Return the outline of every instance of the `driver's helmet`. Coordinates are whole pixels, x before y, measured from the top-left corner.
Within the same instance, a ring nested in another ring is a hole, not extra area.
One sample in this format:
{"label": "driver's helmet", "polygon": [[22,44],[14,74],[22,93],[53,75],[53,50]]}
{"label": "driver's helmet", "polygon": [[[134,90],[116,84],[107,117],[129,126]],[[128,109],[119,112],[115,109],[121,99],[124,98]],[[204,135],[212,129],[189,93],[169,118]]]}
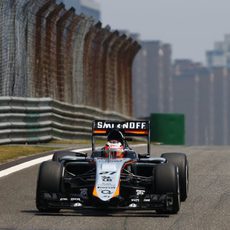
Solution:
{"label": "driver's helmet", "polygon": [[104,148],[105,153],[105,157],[118,158],[123,158],[124,156],[124,148],[122,144],[116,140],[111,140],[107,142]]}

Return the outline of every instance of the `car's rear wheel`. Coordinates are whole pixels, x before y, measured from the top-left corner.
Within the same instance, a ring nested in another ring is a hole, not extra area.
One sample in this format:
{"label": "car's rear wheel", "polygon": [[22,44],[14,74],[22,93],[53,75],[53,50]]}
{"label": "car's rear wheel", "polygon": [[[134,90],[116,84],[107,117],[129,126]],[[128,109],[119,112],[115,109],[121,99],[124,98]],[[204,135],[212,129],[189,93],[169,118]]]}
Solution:
{"label": "car's rear wheel", "polygon": [[176,165],[179,169],[179,173],[180,189],[180,197],[181,201],[185,201],[187,199],[189,188],[189,169],[188,162],[186,154],[182,153],[165,153],[161,155],[161,157],[166,158],[168,162]]}
{"label": "car's rear wheel", "polygon": [[44,162],[40,165],[37,183],[36,200],[36,206],[39,211],[44,212],[57,212],[61,209],[59,208],[53,207],[49,207],[47,202],[44,198],[44,194],[47,193],[52,194],[56,194],[60,192],[61,183],[62,171],[62,166],[59,162],[51,161],[47,161],[45,162]]}
{"label": "car's rear wheel", "polygon": [[165,163],[167,164],[162,164],[156,165],[155,169],[153,170],[154,180],[154,187],[155,193],[160,195],[167,194],[170,196],[171,200],[170,204],[166,207],[163,207],[156,209],[156,212],[159,213],[175,214],[179,211],[180,207],[180,195],[179,182],[179,178],[178,167],[170,163]]}

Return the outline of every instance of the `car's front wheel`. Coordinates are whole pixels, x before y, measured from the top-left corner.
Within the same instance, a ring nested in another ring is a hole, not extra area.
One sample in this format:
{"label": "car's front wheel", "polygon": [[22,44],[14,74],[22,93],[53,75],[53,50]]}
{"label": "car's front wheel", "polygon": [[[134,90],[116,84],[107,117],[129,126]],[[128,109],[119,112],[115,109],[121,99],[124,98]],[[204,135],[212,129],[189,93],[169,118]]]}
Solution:
{"label": "car's front wheel", "polygon": [[179,178],[178,167],[173,164],[169,163],[165,163],[167,164],[162,164],[156,165],[155,169],[153,170],[154,178],[155,193],[160,195],[167,194],[171,199],[167,207],[164,207],[156,209],[156,212],[159,213],[176,214],[180,209],[180,197]]}
{"label": "car's front wheel", "polygon": [[36,198],[36,206],[39,211],[44,212],[57,212],[61,209],[54,207],[50,207],[49,208],[47,200],[43,197],[46,193],[51,194],[56,194],[60,192],[61,183],[62,171],[62,166],[59,162],[51,161],[46,161],[41,164],[39,170],[37,183]]}
{"label": "car's front wheel", "polygon": [[166,159],[167,159],[168,162],[173,164],[177,166],[179,168],[179,172],[180,190],[180,195],[181,201],[185,201],[187,199],[189,188],[189,167],[187,158],[186,154],[182,153],[164,153],[160,156],[162,157]]}

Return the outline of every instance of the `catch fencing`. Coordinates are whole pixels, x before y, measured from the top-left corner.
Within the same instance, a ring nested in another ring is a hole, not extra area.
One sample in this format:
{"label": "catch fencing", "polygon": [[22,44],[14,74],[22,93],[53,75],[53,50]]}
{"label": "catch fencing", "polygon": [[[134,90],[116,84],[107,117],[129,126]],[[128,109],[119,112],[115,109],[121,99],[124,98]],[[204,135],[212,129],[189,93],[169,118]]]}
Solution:
{"label": "catch fencing", "polygon": [[0,0],[0,96],[23,97],[41,98],[46,97],[73,105],[88,106],[105,111],[116,112],[128,116],[132,116],[132,66],[133,60],[140,47],[137,41],[117,31],[111,31],[109,25],[103,28],[101,23],[83,15],[78,15],[73,8],[66,10],[63,3],[58,4],[53,0]]}

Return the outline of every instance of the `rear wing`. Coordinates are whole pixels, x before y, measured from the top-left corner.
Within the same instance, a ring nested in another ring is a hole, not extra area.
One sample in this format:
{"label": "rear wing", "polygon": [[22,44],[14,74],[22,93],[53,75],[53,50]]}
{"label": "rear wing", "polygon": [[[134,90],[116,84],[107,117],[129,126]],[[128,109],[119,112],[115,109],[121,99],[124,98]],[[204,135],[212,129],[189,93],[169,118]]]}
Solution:
{"label": "rear wing", "polygon": [[124,136],[125,137],[146,137],[147,143],[147,153],[150,154],[150,121],[136,121],[131,120],[127,121],[116,121],[98,120],[94,120],[92,124],[92,149],[93,151],[95,147],[94,142],[94,137],[97,136],[107,136],[110,131],[114,129],[116,129],[120,131]]}

